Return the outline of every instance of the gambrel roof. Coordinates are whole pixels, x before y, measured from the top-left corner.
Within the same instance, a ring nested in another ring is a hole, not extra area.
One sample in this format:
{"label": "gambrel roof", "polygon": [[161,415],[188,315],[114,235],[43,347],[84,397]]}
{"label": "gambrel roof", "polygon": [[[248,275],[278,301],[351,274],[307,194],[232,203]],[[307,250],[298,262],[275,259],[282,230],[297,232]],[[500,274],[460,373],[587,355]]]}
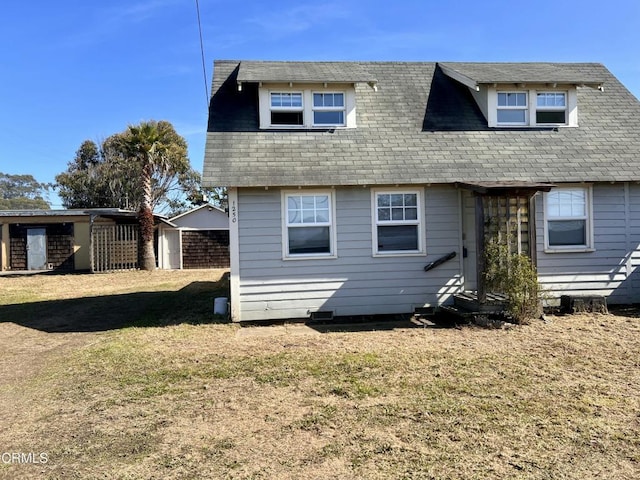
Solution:
{"label": "gambrel roof", "polygon": [[[640,102],[602,65],[594,63],[567,64],[419,62],[261,62],[215,61],[203,177],[205,184],[228,186],[291,186],[464,183],[504,181],[534,182],[640,181]],[[260,82],[281,81],[289,74],[290,82],[344,81],[354,83],[357,114],[357,128],[311,130],[259,130],[258,93]],[[579,127],[537,128],[491,128],[473,97],[473,89],[459,78],[452,79],[453,71],[476,83],[552,83],[576,85]]]}

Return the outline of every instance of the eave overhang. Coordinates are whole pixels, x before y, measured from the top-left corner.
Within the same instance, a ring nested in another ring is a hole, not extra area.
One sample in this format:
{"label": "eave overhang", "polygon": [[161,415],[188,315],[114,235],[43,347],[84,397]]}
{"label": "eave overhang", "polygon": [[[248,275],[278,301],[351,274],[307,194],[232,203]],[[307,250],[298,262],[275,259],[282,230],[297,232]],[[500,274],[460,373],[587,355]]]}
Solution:
{"label": "eave overhang", "polygon": [[360,65],[346,62],[305,62],[241,61],[236,79],[239,92],[244,83],[255,83],[259,84],[268,83],[288,84],[292,86],[296,84],[350,84],[365,83],[377,91],[377,79]]}
{"label": "eave overhang", "polygon": [[460,70],[449,64],[438,64],[444,74],[462,84],[475,91],[480,91],[482,86],[514,85],[520,88],[526,88],[527,85],[536,85],[543,84],[555,89],[559,85],[568,85],[576,87],[588,87],[602,91],[604,90],[604,79],[599,79],[560,71],[542,75],[538,72],[529,74],[525,73],[526,69],[520,68],[517,72],[511,73],[506,73],[502,71],[494,73],[487,73],[481,76],[472,76]]}
{"label": "eave overhang", "polygon": [[509,195],[515,195],[530,196],[538,192],[548,192],[557,185],[556,184],[535,182],[511,181],[496,181],[492,182],[455,182],[456,187],[468,190],[480,195],[492,195],[496,196]]}

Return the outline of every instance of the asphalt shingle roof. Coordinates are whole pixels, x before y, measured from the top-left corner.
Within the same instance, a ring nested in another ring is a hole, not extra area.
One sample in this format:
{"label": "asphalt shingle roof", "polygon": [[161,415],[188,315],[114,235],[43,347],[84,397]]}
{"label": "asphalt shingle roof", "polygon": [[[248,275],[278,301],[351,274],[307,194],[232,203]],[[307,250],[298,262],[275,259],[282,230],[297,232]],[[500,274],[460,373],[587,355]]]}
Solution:
{"label": "asphalt shingle roof", "polygon": [[241,82],[320,82],[345,83],[366,82],[375,82],[375,77],[360,64],[351,62],[286,62],[264,61],[240,61],[237,80]]}
{"label": "asphalt shingle roof", "polygon": [[[553,129],[518,129],[490,128],[467,87],[448,77],[436,63],[371,62],[331,63],[331,68],[360,69],[377,80],[378,92],[365,83],[356,83],[357,129],[274,131],[258,129],[258,84],[247,80],[240,92],[236,86],[243,67],[240,61],[216,61],[215,66],[203,175],[205,184],[231,186],[281,186],[411,184],[508,181],[531,182],[640,181],[640,102],[601,64],[536,64],[528,78],[519,76],[533,64],[482,64],[450,63],[444,64],[479,81],[504,80],[530,82],[541,81],[539,65],[553,65],[558,72],[583,72],[582,76],[571,74],[571,83],[603,83],[604,93],[590,87],[577,87],[579,126]],[[301,72],[314,63],[286,62],[283,66]],[[503,68],[494,76],[482,73],[493,65]],[[561,82],[564,77],[558,76],[548,82]]]}
{"label": "asphalt shingle roof", "polygon": [[458,62],[452,63],[442,62],[441,67],[450,69],[480,84],[503,83],[547,83],[597,85],[605,82],[606,76],[602,74],[603,66],[587,63],[468,63]]}

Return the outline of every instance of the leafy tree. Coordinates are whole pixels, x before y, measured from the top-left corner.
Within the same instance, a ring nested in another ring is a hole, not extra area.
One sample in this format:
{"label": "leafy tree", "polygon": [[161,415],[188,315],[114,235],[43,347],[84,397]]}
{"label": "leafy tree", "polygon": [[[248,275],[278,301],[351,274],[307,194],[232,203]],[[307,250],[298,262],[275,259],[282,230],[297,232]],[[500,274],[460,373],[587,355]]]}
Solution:
{"label": "leafy tree", "polygon": [[44,198],[51,185],[40,183],[31,175],[13,175],[0,172],[0,209],[15,210],[44,209],[49,209],[51,204]]}
{"label": "leafy tree", "polygon": [[[143,199],[142,170],[143,165],[130,149],[131,130],[129,128],[123,132],[117,133],[98,143],[88,140],[82,143],[73,160],[69,163],[66,171],[56,176],[56,187],[65,207],[70,208],[88,208],[111,207],[133,210],[139,210]],[[154,125],[163,139],[163,144],[172,145],[166,152],[166,160],[151,169],[151,206],[153,212],[169,214],[187,209],[190,205],[198,204],[201,197],[200,175],[190,167],[186,152],[186,141],[176,133],[172,125],[165,121],[149,121],[132,128],[140,128],[145,124]]]}
{"label": "leafy tree", "polygon": [[226,187],[214,187],[210,188],[201,186],[201,177],[198,172],[194,172],[194,176],[191,180],[193,184],[189,191],[190,192],[186,197],[175,202],[170,201],[169,205],[171,212],[171,216],[173,216],[186,212],[194,205],[201,205],[205,203],[209,203],[218,207],[224,210],[228,209],[228,197]]}
{"label": "leafy tree", "polygon": [[215,205],[223,209],[228,209],[228,193],[226,187],[214,187],[207,189],[203,189],[206,201]]}

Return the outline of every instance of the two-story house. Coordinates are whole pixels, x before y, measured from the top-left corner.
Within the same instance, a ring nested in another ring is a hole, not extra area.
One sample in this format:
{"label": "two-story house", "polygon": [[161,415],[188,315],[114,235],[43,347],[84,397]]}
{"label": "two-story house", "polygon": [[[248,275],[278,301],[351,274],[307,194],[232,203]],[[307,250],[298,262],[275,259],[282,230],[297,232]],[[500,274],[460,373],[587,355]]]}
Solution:
{"label": "two-story house", "polygon": [[234,321],[406,313],[451,302],[454,293],[482,290],[482,249],[488,235],[507,231],[518,250],[530,255],[537,265],[540,281],[552,298],[565,294],[605,294],[610,302],[640,302],[637,268],[640,261],[640,102],[602,65],[589,63],[279,62],[215,61],[203,176],[205,184],[229,186],[231,266],[231,314]]}

